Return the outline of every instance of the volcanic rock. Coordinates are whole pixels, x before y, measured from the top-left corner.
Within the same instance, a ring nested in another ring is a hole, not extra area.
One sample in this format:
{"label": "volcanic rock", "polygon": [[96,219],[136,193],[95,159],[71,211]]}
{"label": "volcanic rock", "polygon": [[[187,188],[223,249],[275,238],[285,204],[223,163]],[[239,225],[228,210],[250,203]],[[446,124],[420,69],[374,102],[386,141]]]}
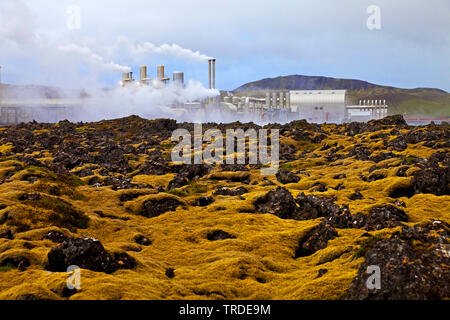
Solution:
{"label": "volcanic rock", "polygon": [[[364,256],[365,261],[360,265],[357,277],[352,281],[347,294],[347,299],[394,300],[430,300],[443,299],[450,296],[450,274],[449,270],[450,258],[448,247],[449,225],[438,221],[428,223],[424,226],[404,227],[400,233],[396,233],[390,238],[378,241]],[[378,266],[380,271],[380,288],[369,289],[366,283],[370,274],[366,274],[369,266]]]}
{"label": "volcanic rock", "polygon": [[302,191],[295,200],[299,206],[297,215],[299,219],[305,220],[306,219],[314,219],[320,217],[326,217],[339,214],[341,210],[339,206],[335,204],[333,200],[324,197],[320,197],[313,195],[305,195]]}
{"label": "volcanic rock", "polygon": [[295,183],[301,180],[300,179],[297,175],[296,175],[290,171],[284,169],[280,169],[276,174],[276,177],[279,182],[283,184],[291,183]]}
{"label": "volcanic rock", "polygon": [[214,202],[214,198],[210,196],[202,196],[194,200],[194,206],[200,206],[202,207],[207,206],[212,203]]}
{"label": "volcanic rock", "polygon": [[273,189],[267,193],[263,196],[255,200],[254,204],[256,212],[261,213],[268,213],[273,214],[283,219],[297,219],[297,207],[295,202],[292,196],[288,190],[282,187],[278,187]]}
{"label": "volcanic rock", "polygon": [[141,215],[149,218],[158,216],[168,211],[175,211],[178,206],[182,205],[182,203],[176,199],[167,197],[168,198],[155,199],[151,199],[144,201],[142,205],[142,209],[140,212]]}
{"label": "volcanic rock", "polygon": [[215,195],[236,196],[244,194],[248,192],[248,190],[244,187],[238,187],[234,189],[226,187],[220,187],[214,192],[214,196]]}
{"label": "volcanic rock", "polygon": [[329,240],[333,239],[339,235],[334,228],[330,224],[326,223],[321,223],[308,232],[305,237],[300,240],[299,245],[295,253],[295,258],[301,257],[308,256],[312,254],[321,249],[326,248]]}
{"label": "volcanic rock", "polygon": [[413,175],[412,184],[416,193],[431,193],[437,195],[449,195],[450,193],[449,185],[450,179],[450,171],[448,166],[444,168],[440,167],[438,164],[431,162],[429,166],[423,169],[416,171]]}
{"label": "volcanic rock", "polygon": [[146,246],[150,245],[152,244],[151,240],[150,240],[146,237],[142,235],[136,235],[134,239],[136,243]]}
{"label": "volcanic rock", "polygon": [[82,268],[100,272],[111,273],[119,269],[126,268],[133,268],[135,263],[133,258],[129,257],[126,253],[117,254],[117,256],[113,257],[107,253],[100,241],[90,238],[85,237],[83,238],[70,238],[66,240],[60,245],[51,249],[47,255],[46,270],[57,272],[66,272],[68,266],[72,265],[76,265]]}
{"label": "volcanic rock", "polygon": [[233,239],[237,237],[231,235],[227,232],[222,230],[215,230],[213,231],[208,233],[207,235],[207,239],[211,241],[223,240],[228,239]]}

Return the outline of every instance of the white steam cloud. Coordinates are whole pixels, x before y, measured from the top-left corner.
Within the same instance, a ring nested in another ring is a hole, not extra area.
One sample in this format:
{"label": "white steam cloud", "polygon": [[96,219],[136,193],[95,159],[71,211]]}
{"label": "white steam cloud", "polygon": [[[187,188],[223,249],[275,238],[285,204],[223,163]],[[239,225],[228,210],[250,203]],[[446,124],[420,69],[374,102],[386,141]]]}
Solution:
{"label": "white steam cloud", "polygon": [[29,8],[21,1],[6,1],[0,5],[0,39],[2,42],[7,40],[15,42],[19,46],[27,45],[35,42],[36,36],[33,30],[35,27],[35,17]]}
{"label": "white steam cloud", "polygon": [[[88,90],[87,94],[92,97],[85,99],[82,106],[74,110],[73,121],[98,121],[104,119],[110,119],[123,117],[131,115],[137,115],[148,119],[165,117],[174,119],[180,121],[202,121],[206,119],[206,109],[199,107],[200,101],[220,95],[217,89],[205,89],[200,82],[191,80],[184,86],[180,86],[173,83],[166,85],[162,85],[159,83],[138,86],[131,84],[124,87],[108,90],[100,90],[96,89]],[[185,105],[187,103],[191,103],[195,106],[189,112]]]}
{"label": "white steam cloud", "polygon": [[[27,56],[29,62],[33,62],[36,66],[45,68],[47,74],[50,68],[59,72],[63,71],[66,78],[65,83],[57,84],[63,86],[67,83],[73,82],[77,83],[89,81],[90,85],[99,85],[98,78],[104,72],[131,72],[131,67],[114,62],[115,58],[119,57],[132,59],[134,63],[140,63],[152,56],[169,56],[177,59],[201,62],[212,58],[204,54],[182,47],[176,44],[168,44],[156,45],[150,42],[134,42],[123,36],[119,36],[113,45],[96,45],[95,51],[85,43],[91,43],[90,39],[81,39],[67,43],[67,37],[49,39],[37,32],[36,17],[30,8],[22,0],[3,0],[0,4],[0,43],[5,44],[15,44],[12,48],[21,55]],[[75,79],[69,77],[77,77],[82,69],[83,64],[88,66],[90,79],[84,79],[80,81],[81,76]],[[0,52],[0,60],[5,55]]]}
{"label": "white steam cloud", "polygon": [[[12,59],[17,53],[29,65],[22,70],[15,66],[22,83],[29,83],[30,79],[26,71],[32,66],[40,71],[33,80],[37,85],[45,83],[46,77],[51,79],[51,85],[66,89],[57,91],[57,97],[75,100],[75,105],[70,114],[66,116],[70,121],[94,121],[137,115],[147,118],[156,118],[167,117],[182,121],[203,121],[213,115],[212,109],[198,108],[200,102],[220,94],[217,89],[205,89],[200,82],[190,80],[183,86],[172,84],[164,85],[159,81],[147,86],[136,86],[133,82],[124,87],[107,90],[97,88],[104,87],[99,79],[103,73],[117,73],[117,80],[122,76],[118,72],[131,72],[131,67],[113,62],[126,50],[126,55],[135,63],[148,58],[153,55],[168,56],[182,60],[202,62],[211,58],[205,54],[173,44],[156,45],[150,42],[135,42],[120,36],[112,46],[96,45],[95,49],[85,43],[93,43],[88,39],[68,40],[64,36],[48,38],[43,34],[39,33],[36,24],[35,16],[28,6],[21,0],[3,0],[0,4],[0,43],[7,46],[7,50],[0,50],[0,61],[4,58]],[[46,99],[45,89],[26,93],[19,89],[11,99]],[[58,120],[49,118],[44,111],[40,116],[32,116],[39,121],[53,122]],[[81,88],[85,86],[83,98],[80,97]],[[189,109],[182,107],[187,103],[193,108]]]}
{"label": "white steam cloud", "polygon": [[195,61],[206,61],[213,58],[203,54],[198,51],[192,51],[194,50],[184,48],[176,44],[163,44],[159,46],[149,42],[145,42],[143,43],[137,43],[131,47],[133,53],[138,55],[143,54],[151,54],[172,56],[176,58],[185,59]]}
{"label": "white steam cloud", "polygon": [[93,53],[91,49],[86,46],[81,46],[73,43],[68,45],[62,45],[58,46],[58,50],[62,52],[73,53],[80,56],[85,62],[95,65],[103,69],[108,71],[125,72],[130,72],[131,68],[127,66],[123,66],[113,62],[106,62],[103,57],[97,54]]}

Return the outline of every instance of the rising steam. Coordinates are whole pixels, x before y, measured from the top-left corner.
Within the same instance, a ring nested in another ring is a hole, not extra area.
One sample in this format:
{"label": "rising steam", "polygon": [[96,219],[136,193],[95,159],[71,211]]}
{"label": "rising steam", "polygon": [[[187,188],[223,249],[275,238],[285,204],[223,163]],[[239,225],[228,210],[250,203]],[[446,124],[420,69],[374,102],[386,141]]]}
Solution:
{"label": "rising steam", "polygon": [[189,111],[182,106],[186,103],[204,100],[218,95],[219,91],[215,89],[205,89],[199,81],[189,80],[186,85],[182,87],[173,83],[162,86],[158,84],[146,86],[138,86],[130,85],[123,87],[110,90],[105,90],[91,89],[86,92],[90,98],[85,99],[82,106],[74,110],[71,121],[96,121],[107,119],[119,118],[131,115],[137,115],[148,119],[161,118],[170,118],[181,121],[200,121],[205,119],[205,109],[196,109]]}
{"label": "rising steam", "polygon": [[176,44],[163,44],[159,46],[149,42],[144,42],[142,43],[137,43],[133,45],[130,45],[131,52],[137,55],[146,54],[169,56],[176,58],[201,62],[206,61],[213,58],[203,54],[198,51],[192,51],[194,50],[184,48]]}
{"label": "rising steam", "polygon": [[82,58],[86,62],[90,64],[105,69],[103,70],[118,72],[130,72],[131,68],[127,66],[123,66],[118,64],[111,61],[110,62],[106,62],[103,57],[97,54],[93,53],[91,49],[85,46],[81,46],[73,43],[68,45],[62,45],[58,46],[58,50],[62,52],[71,53],[75,54]]}
{"label": "rising steam", "polygon": [[[65,37],[48,39],[45,35],[38,32],[36,26],[36,17],[30,8],[21,0],[2,0],[0,14],[0,43],[9,45],[8,49],[0,53],[0,60],[13,59],[15,54],[23,56],[27,64],[33,65],[41,72],[35,73],[36,79],[30,77],[29,68],[16,71],[22,78],[18,79],[23,85],[32,79],[42,85],[48,78],[50,84],[65,89],[58,90],[57,96],[61,98],[78,98],[82,86],[86,87],[84,96],[88,96],[67,119],[74,121],[93,121],[128,116],[133,114],[148,118],[168,117],[180,120],[200,120],[205,118],[204,110],[192,111],[176,107],[188,102],[201,101],[219,95],[219,91],[204,88],[199,81],[188,81],[185,86],[177,86],[173,84],[163,86],[159,83],[148,86],[129,86],[107,90],[98,88],[105,87],[99,79],[106,73],[115,74],[119,80],[120,72],[131,72],[131,67],[113,61],[123,56],[123,51],[133,59],[133,63],[140,63],[148,60],[150,56],[168,56],[182,60],[202,62],[212,58],[199,52],[184,48],[176,44],[167,44],[157,45],[150,42],[134,42],[121,35],[113,45],[97,45],[93,48],[85,43],[92,43],[87,39],[69,40]],[[47,97],[48,92],[16,90],[12,99],[39,99]],[[53,121],[55,120],[39,118],[40,121]],[[76,87],[80,89],[68,91]]]}

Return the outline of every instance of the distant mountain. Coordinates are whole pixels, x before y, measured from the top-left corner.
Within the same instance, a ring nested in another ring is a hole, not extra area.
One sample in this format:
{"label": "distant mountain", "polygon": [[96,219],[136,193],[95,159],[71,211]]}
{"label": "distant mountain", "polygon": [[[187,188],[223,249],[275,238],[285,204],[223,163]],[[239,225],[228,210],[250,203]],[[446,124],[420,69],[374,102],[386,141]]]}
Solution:
{"label": "distant mountain", "polygon": [[274,78],[267,78],[257,81],[247,83],[235,89],[234,92],[245,91],[268,90],[279,90],[283,89],[296,90],[333,90],[344,89],[353,90],[368,89],[378,87],[377,85],[364,81],[351,79],[340,79],[328,77],[316,76],[291,75],[289,76],[282,76]]}
{"label": "distant mountain", "polygon": [[389,86],[383,86],[356,79],[345,79],[317,76],[290,75],[264,79],[247,83],[233,90],[233,94],[243,95],[263,96],[265,90],[330,90],[347,89],[351,101],[356,104],[359,100],[370,99],[385,99],[389,107],[389,114],[398,113],[405,114],[409,116],[427,115],[428,116],[450,116],[450,94],[443,90],[432,88],[401,89]]}

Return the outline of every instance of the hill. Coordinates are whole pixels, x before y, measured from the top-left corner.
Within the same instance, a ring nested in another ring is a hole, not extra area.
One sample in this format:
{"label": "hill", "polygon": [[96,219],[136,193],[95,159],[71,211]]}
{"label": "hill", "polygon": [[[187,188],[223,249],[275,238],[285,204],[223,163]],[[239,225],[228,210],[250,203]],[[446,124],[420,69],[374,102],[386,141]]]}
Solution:
{"label": "hill", "polygon": [[349,98],[352,103],[356,103],[360,100],[369,99],[385,99],[390,107],[389,114],[405,114],[409,116],[418,116],[422,115],[431,116],[446,116],[450,115],[450,94],[443,90],[432,88],[424,88],[404,89],[387,86],[383,86],[360,80],[352,79],[342,79],[330,77],[295,75],[267,78],[247,83],[233,90],[233,93],[239,95],[250,95],[263,96],[265,90],[332,90],[345,89],[349,90]]}

